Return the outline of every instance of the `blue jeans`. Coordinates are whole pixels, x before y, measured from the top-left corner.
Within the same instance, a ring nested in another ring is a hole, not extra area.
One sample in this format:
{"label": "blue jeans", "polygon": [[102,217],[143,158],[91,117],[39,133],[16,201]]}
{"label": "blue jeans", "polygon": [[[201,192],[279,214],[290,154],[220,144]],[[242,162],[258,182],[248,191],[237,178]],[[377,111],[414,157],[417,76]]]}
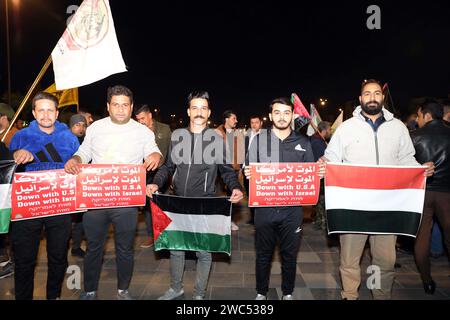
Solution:
{"label": "blue jeans", "polygon": [[[196,279],[195,283],[193,296],[199,296],[204,297],[206,293],[206,290],[210,271],[212,262],[212,257],[210,252],[204,251],[197,251],[196,255],[198,259],[196,271]],[[171,284],[171,288],[176,291],[180,291],[183,287],[182,279],[183,277],[185,262],[185,251],[179,250],[170,250],[170,262]]]}

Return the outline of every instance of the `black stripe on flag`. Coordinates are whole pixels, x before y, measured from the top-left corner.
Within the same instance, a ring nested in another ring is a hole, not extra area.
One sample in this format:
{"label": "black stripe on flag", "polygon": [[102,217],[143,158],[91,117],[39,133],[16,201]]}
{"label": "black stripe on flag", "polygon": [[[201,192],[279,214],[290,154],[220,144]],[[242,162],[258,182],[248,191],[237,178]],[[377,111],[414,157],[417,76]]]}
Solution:
{"label": "black stripe on flag", "polygon": [[415,237],[419,228],[421,219],[421,214],[414,212],[388,211],[364,211],[341,209],[333,209],[331,210],[327,210],[327,217],[328,229],[330,233],[334,232],[339,233],[370,233],[401,234]]}
{"label": "black stripe on flag", "polygon": [[16,166],[15,162],[12,160],[3,160],[1,161],[0,162],[0,184],[11,184],[13,179],[13,176]]}
{"label": "black stripe on flag", "polygon": [[231,202],[225,197],[185,197],[174,196],[159,194],[153,194],[153,200],[161,210],[175,213],[195,215],[195,214],[204,215],[209,215],[213,214],[218,215],[230,216],[231,212]]}

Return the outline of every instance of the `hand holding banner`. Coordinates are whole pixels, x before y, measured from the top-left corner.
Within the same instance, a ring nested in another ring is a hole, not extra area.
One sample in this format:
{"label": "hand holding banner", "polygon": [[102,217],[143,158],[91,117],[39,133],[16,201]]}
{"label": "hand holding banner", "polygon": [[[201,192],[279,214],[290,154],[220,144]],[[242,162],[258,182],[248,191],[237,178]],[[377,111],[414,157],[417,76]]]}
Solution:
{"label": "hand holding banner", "polygon": [[77,176],[76,206],[80,209],[96,209],[108,207],[118,207],[141,206],[145,205],[146,171],[142,165],[114,164],[91,164],[87,165],[80,165],[82,171]]}
{"label": "hand holding banner", "polygon": [[11,220],[13,221],[38,218],[72,213],[78,211],[75,207],[75,189],[76,177],[67,173],[62,170],[51,170],[19,173],[15,173],[12,186],[12,213]]}
{"label": "hand holding banner", "polygon": [[261,207],[313,205],[317,203],[320,189],[320,179],[317,174],[319,166],[315,163],[251,163],[251,170],[249,202],[249,207]]}

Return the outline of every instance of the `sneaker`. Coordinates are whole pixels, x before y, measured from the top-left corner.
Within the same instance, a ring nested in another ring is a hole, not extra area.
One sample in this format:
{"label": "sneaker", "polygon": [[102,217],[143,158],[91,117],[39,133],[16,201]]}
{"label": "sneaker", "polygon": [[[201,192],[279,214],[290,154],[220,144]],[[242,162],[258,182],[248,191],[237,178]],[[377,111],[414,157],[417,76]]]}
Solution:
{"label": "sneaker", "polygon": [[239,229],[239,227],[233,222],[231,222],[231,230],[234,231],[238,231]]}
{"label": "sneaker", "polygon": [[0,279],[2,279],[10,276],[14,274],[14,263],[10,262],[8,262],[5,266],[1,267],[0,272]]}
{"label": "sneaker", "polygon": [[4,267],[5,266],[10,262],[10,258],[8,254],[4,254],[0,255],[0,267]]}
{"label": "sneaker", "polygon": [[83,249],[79,248],[75,249],[72,249],[71,251],[71,255],[74,256],[78,257],[83,258],[85,257],[86,253]]}
{"label": "sneaker", "polygon": [[139,246],[142,248],[149,248],[153,246],[154,245],[154,241],[152,237],[150,237]]}
{"label": "sneaker", "polygon": [[257,294],[256,298],[254,299],[257,300],[267,300],[267,297],[266,296],[261,294]]}
{"label": "sneaker", "polygon": [[184,295],[184,290],[182,289],[179,291],[175,291],[174,289],[170,288],[165,292],[165,294],[164,295],[159,297],[158,300],[175,300],[182,299]]}
{"label": "sneaker", "polygon": [[96,291],[91,291],[93,292],[84,292],[80,294],[80,298],[78,299],[83,300],[97,300],[97,296]]}
{"label": "sneaker", "polygon": [[283,295],[282,300],[294,300],[292,295],[290,294],[288,295]]}
{"label": "sneaker", "polygon": [[118,290],[117,296],[117,300],[133,300],[133,299],[130,294],[128,290]]}
{"label": "sneaker", "polygon": [[195,297],[194,295],[192,299],[195,300],[204,300],[204,297],[202,296],[196,295]]}

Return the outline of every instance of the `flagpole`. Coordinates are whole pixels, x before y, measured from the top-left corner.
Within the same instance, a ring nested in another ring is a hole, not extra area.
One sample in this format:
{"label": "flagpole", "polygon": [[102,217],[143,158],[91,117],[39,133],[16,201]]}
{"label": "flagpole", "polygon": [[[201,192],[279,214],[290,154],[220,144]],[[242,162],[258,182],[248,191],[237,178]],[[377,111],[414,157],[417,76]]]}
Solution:
{"label": "flagpole", "polygon": [[47,70],[52,61],[52,56],[50,55],[47,59],[44,65],[40,71],[26,95],[22,101],[19,107],[10,123],[10,124],[5,133],[1,141],[3,142],[22,110],[28,101],[31,95]]}

